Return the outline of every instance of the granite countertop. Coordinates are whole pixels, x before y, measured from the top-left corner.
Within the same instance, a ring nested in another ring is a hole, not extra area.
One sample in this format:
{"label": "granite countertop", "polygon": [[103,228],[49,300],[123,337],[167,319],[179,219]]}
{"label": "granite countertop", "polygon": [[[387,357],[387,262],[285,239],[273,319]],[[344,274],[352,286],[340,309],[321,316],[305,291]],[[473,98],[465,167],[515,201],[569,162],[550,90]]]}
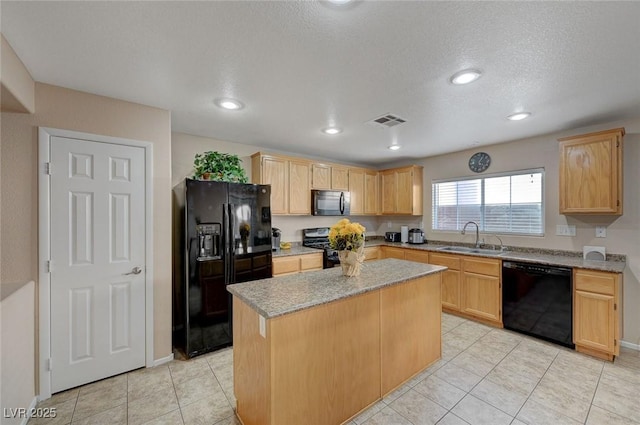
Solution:
{"label": "granite countertop", "polygon": [[343,276],[340,267],[259,280],[231,285],[227,286],[227,290],[257,311],[261,315],[268,319],[385,287],[446,270],[446,267],[395,259],[385,259],[364,263],[360,276],[352,277]]}
{"label": "granite countertop", "polygon": [[[396,242],[387,242],[381,238],[376,237],[365,242],[365,247],[386,246],[446,253],[458,255],[476,256],[506,260],[527,262],[548,265],[579,268],[619,273],[623,272],[626,266],[626,255],[607,255],[608,261],[584,260],[581,252],[575,252],[534,248],[511,247],[506,251],[485,252],[479,253],[447,251],[440,251],[445,246],[471,246],[467,244],[462,244],[453,242],[433,241],[423,244],[412,244]],[[273,257],[319,253],[318,249],[305,247],[298,243],[292,243],[291,249],[273,252]]]}
{"label": "granite countertop", "polygon": [[379,239],[374,239],[365,242],[365,246],[388,246],[419,250],[431,251],[459,255],[476,256],[534,263],[557,266],[572,267],[595,270],[622,273],[626,266],[626,257],[619,255],[610,256],[613,258],[606,261],[583,260],[582,253],[544,249],[516,248],[502,252],[501,251],[476,253],[467,252],[441,251],[444,246],[461,245],[454,243],[448,244],[440,242],[435,243],[413,244],[394,242],[389,242]]}
{"label": "granite countertop", "polygon": [[275,258],[278,257],[282,257],[296,255],[313,254],[322,253],[322,250],[315,248],[311,248],[303,246],[298,243],[292,243],[290,249],[281,249],[278,251],[273,251],[271,256]]}

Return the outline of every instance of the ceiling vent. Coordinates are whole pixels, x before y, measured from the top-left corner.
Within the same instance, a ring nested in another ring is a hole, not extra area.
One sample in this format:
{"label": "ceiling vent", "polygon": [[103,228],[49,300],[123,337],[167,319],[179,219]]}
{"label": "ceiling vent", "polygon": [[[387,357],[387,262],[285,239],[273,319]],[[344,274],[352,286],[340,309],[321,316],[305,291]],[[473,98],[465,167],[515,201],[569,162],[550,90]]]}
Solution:
{"label": "ceiling vent", "polygon": [[389,114],[384,115],[374,119],[369,123],[387,128],[394,127],[405,123],[407,121],[395,115]]}

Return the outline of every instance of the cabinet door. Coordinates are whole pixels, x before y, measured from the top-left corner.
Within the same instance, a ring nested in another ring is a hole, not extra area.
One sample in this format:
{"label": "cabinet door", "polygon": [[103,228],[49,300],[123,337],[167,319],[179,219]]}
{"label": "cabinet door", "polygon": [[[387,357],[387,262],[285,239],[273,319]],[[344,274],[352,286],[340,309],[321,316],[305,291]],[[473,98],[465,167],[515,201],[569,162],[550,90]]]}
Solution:
{"label": "cabinet door", "polygon": [[331,189],[345,191],[349,191],[349,169],[347,168],[332,166],[331,169]]}
{"label": "cabinet door", "polygon": [[611,360],[613,355],[619,355],[619,342],[621,335],[620,325],[622,321],[620,296],[621,274],[616,273],[579,269],[575,268],[573,276],[574,286],[574,341],[577,345],[602,352]]}
{"label": "cabinet door", "polygon": [[282,159],[271,157],[263,157],[261,164],[261,184],[271,184],[271,214],[288,214],[287,201],[287,196],[289,183],[288,178],[288,161]]}
{"label": "cabinet door", "polygon": [[468,314],[484,319],[496,322],[501,322],[500,311],[501,298],[500,287],[500,280],[498,277],[482,275],[468,272],[464,272],[462,284],[462,311]]}
{"label": "cabinet door", "polygon": [[350,214],[353,215],[364,214],[365,183],[364,178],[364,171],[352,169],[349,172],[349,185],[348,189],[350,193]]}
{"label": "cabinet door", "polygon": [[460,271],[449,269],[442,273],[442,307],[452,310],[459,311],[461,307],[460,304]]}
{"label": "cabinet door", "polygon": [[272,259],[272,270],[273,276],[278,276],[296,273],[300,272],[300,256],[287,256],[285,257],[276,257]]}
{"label": "cabinet door", "polygon": [[306,162],[295,161],[291,160],[289,168],[289,214],[311,214],[311,205],[309,179],[309,164]]}
{"label": "cabinet door", "polygon": [[397,248],[393,247],[383,246],[382,248],[381,246],[382,258],[388,258],[405,259],[405,250],[401,248]]}
{"label": "cabinet door", "polygon": [[317,254],[306,254],[300,256],[300,271],[304,272],[314,270],[321,270],[323,267],[323,253]]}
{"label": "cabinet door", "polygon": [[574,343],[580,345],[608,353],[613,354],[615,349],[615,330],[614,297],[611,295],[607,295],[576,290],[574,301]]}
{"label": "cabinet door", "polygon": [[429,254],[427,251],[423,251],[411,249],[405,249],[404,256],[404,260],[419,262],[428,264],[429,262]]}
{"label": "cabinet door", "polygon": [[317,164],[313,163],[311,167],[312,172],[311,185],[312,189],[325,190],[331,190],[331,166],[323,164]]}
{"label": "cabinet door", "polygon": [[380,258],[380,247],[376,246],[372,246],[374,247],[365,247],[364,250],[365,257],[365,261],[372,260],[376,260]]}
{"label": "cabinet door", "polygon": [[378,174],[374,172],[366,172],[364,178],[364,214],[377,214],[378,210]]}
{"label": "cabinet door", "polygon": [[393,170],[392,171],[380,173],[382,190],[381,209],[382,214],[392,214],[396,213],[396,198],[397,194],[396,185],[396,174]]}
{"label": "cabinet door", "polygon": [[560,139],[560,173],[559,177],[560,213],[565,214],[579,213],[586,214],[622,214],[622,164],[621,145],[623,132],[616,130],[563,139]]}
{"label": "cabinet door", "polygon": [[407,168],[405,169],[400,169],[395,173],[396,185],[396,205],[395,212],[398,214],[413,214],[413,179],[412,168]]}

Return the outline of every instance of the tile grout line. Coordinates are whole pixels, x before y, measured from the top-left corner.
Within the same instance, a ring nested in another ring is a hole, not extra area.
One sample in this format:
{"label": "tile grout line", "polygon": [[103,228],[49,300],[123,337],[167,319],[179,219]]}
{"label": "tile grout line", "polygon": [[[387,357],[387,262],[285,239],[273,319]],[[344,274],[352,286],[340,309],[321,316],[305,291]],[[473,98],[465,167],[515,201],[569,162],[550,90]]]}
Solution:
{"label": "tile grout line", "polygon": [[179,411],[182,422],[184,424],[185,422],[182,410],[182,408],[180,405],[179,400],[177,395],[177,391],[175,385],[175,383],[171,369],[167,364],[167,369],[168,369],[173,389],[174,389],[174,393],[178,407],[178,411]]}
{"label": "tile grout line", "polygon": [[[205,358],[206,362],[221,390],[227,401],[231,407],[233,412],[233,415],[229,416],[230,417],[236,415],[236,409],[231,402],[231,401],[224,390],[221,383],[211,365],[208,358]],[[229,418],[224,418],[227,419]]]}

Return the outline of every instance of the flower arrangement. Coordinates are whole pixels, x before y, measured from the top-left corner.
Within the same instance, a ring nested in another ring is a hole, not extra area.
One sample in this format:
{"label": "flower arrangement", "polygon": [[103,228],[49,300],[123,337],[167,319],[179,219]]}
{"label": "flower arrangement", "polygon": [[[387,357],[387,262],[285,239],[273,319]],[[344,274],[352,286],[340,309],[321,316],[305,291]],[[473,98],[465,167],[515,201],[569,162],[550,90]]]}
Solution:
{"label": "flower arrangement", "polygon": [[342,219],[331,228],[329,234],[329,243],[331,248],[338,250],[338,254],[343,273],[343,275],[350,276],[359,276],[361,268],[364,258],[364,237],[365,227],[357,223],[351,222],[347,219]]}
{"label": "flower arrangement", "polygon": [[333,226],[331,228],[329,234],[329,241],[331,249],[342,250],[356,250],[364,244],[364,237],[365,227],[358,223],[352,222],[348,219],[342,219]]}

